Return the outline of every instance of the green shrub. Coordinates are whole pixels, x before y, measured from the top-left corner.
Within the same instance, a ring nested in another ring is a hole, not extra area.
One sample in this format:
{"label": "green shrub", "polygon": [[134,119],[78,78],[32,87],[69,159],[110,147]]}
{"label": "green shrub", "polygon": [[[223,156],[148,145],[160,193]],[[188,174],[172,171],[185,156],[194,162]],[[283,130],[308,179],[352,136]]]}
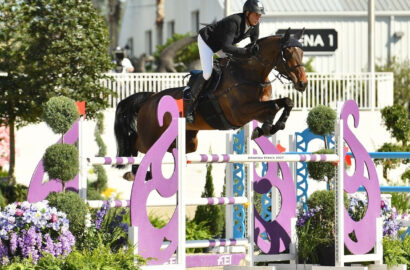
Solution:
{"label": "green shrub", "polygon": [[402,106],[398,105],[392,105],[394,106],[389,106],[382,109],[381,113],[384,124],[389,132],[390,132],[392,136],[402,143],[403,146],[406,146],[410,138],[410,122],[408,113],[407,109]]}
{"label": "green shrub", "polygon": [[[225,223],[225,218],[221,209],[221,206],[217,205],[202,205],[197,207],[195,214],[194,221],[198,224],[205,222],[205,225],[208,226],[211,232],[213,237],[220,237],[224,229]],[[213,180],[212,173],[212,164],[206,164],[207,172],[206,177],[205,190],[200,197],[206,198],[215,197],[214,192]]]}
{"label": "green shrub", "polygon": [[[407,253],[409,251],[409,246],[410,242],[408,239],[403,241],[399,240],[400,239],[395,239],[388,237],[384,237],[383,240],[383,262],[389,266],[392,266],[400,264],[408,264],[410,263],[409,258],[410,253]],[[407,245],[407,247],[406,247],[404,246]],[[410,237],[405,237],[408,238]]]}
{"label": "green shrub", "polygon": [[[212,237],[212,233],[206,221],[198,222],[194,220],[188,220],[187,218],[186,223],[186,239],[189,240],[196,240],[211,239]],[[200,248],[190,249],[187,249],[187,253],[200,253],[204,252],[205,249]]]}
{"label": "green shrub", "polygon": [[[299,260],[303,261],[306,263],[319,263],[323,265],[329,265],[334,262],[334,254],[335,232],[335,199],[334,201],[335,191],[331,190],[323,190],[312,193],[307,202],[309,212],[305,213],[301,207],[299,210],[297,225],[296,230],[298,238],[298,248]],[[349,203],[346,193],[344,197],[344,202],[346,209],[348,209]]]}
{"label": "green shrub", "polygon": [[399,214],[403,214],[407,212],[410,208],[410,198],[408,193],[402,192],[393,192],[387,194],[391,194],[391,206],[396,208],[396,209]]}
{"label": "green shrub", "polygon": [[[383,169],[383,176],[389,183],[391,180],[388,176],[388,171],[396,168],[402,164],[406,164],[410,162],[410,158],[400,159],[378,158],[374,160],[375,164],[380,165],[382,165]],[[409,145],[405,147],[398,144],[388,143],[384,143],[378,150],[377,148],[377,152],[409,152],[410,150],[410,145]]]}
{"label": "green shrub", "polygon": [[88,187],[87,190],[87,200],[103,200],[103,198],[99,192],[95,189],[91,187]]}
{"label": "green shrub", "polygon": [[410,181],[410,170],[406,170],[402,175],[401,178],[403,182],[405,182]]}
{"label": "green shrub", "polygon": [[63,134],[67,132],[75,121],[76,121],[79,116],[76,104],[72,99],[62,96],[57,97],[53,97],[49,99],[49,100],[45,105],[43,109],[43,119],[47,124],[53,131],[55,133],[59,134]]}
{"label": "green shrub", "polygon": [[[101,194],[107,187],[108,178],[105,169],[102,165],[95,165],[94,164],[93,169],[97,176],[97,180],[94,182],[88,184],[88,189],[94,189],[96,192],[92,194],[94,195],[92,196],[96,197],[96,193],[100,193]],[[106,146],[101,136],[104,131],[104,116],[101,112],[96,115],[97,121],[94,133],[96,143],[97,143],[99,151],[98,150],[97,156],[106,156]],[[88,195],[87,198],[89,198]]]}
{"label": "green shrub", "polygon": [[100,245],[99,248],[91,250],[75,251],[71,253],[65,260],[64,268],[62,270],[66,270],[76,269],[80,270],[85,269],[99,269],[128,270],[141,269],[137,266],[135,266],[134,259],[138,259],[137,260],[138,265],[144,264],[144,260],[140,257],[133,255],[134,250],[133,248],[121,249],[116,252],[112,252],[109,246]]}
{"label": "green shrub", "polygon": [[[335,169],[335,165],[331,162],[308,162],[307,165],[307,169],[311,178],[312,178],[319,181],[327,181],[329,185],[329,187],[332,187],[332,181],[331,181],[335,176],[336,172]],[[336,150],[332,149],[322,149],[313,153],[317,154],[334,154]]]}
{"label": "green shrub", "polygon": [[408,103],[410,99],[410,61],[409,59],[399,62],[397,58],[393,57],[386,65],[382,66],[376,66],[376,70],[379,72],[393,72],[394,76],[393,86],[394,92],[394,104],[405,106],[409,105]]}
{"label": "green shrub", "polygon": [[335,129],[335,125],[336,113],[334,110],[329,107],[323,105],[319,105],[311,110],[308,114],[307,120],[307,124],[311,132],[317,135],[323,136],[325,141],[325,148],[329,148],[328,147],[326,139],[326,135],[333,133]]}
{"label": "green shrub", "polygon": [[97,179],[95,182],[89,183],[88,187],[95,190],[100,193],[107,189],[107,185],[108,179],[105,169],[102,165],[94,165],[93,168],[94,171],[97,175]]}
{"label": "green shrub", "polygon": [[[117,270],[138,270],[140,265],[144,265],[146,262],[142,257],[133,254],[134,250],[133,248],[122,249],[117,252],[112,252],[108,246],[100,244],[97,249],[89,250],[75,250],[65,257],[57,258],[47,254],[38,261],[37,265],[33,264],[31,259],[26,259],[14,262],[1,268],[5,270],[89,270],[94,269]],[[137,266],[133,264],[135,260]]]}
{"label": "green shrub", "polygon": [[1,192],[0,190],[0,208],[3,209],[7,204],[6,198],[5,198]]}
{"label": "green shrub", "polygon": [[164,227],[167,223],[164,219],[158,216],[151,213],[150,213],[148,217],[152,226],[159,229]]}
{"label": "green shrub", "polygon": [[43,160],[44,169],[48,174],[50,179],[60,179],[63,183],[68,181],[74,178],[77,174],[79,169],[78,152],[77,148],[73,145],[63,144],[54,144],[47,148]]}
{"label": "green shrub", "polygon": [[21,184],[17,184],[12,186],[5,182],[1,182],[3,183],[0,183],[0,190],[4,197],[6,201],[6,205],[15,202],[22,202],[28,199],[27,198],[28,187]]}
{"label": "green shrub", "polygon": [[92,250],[97,248],[101,245],[110,247],[111,251],[116,252],[128,244],[128,233],[129,223],[127,219],[129,215],[129,210],[122,208],[110,208],[106,205],[104,205],[98,210],[92,210],[92,219],[93,221],[91,225],[87,230],[84,235],[83,241],[76,246],[82,250]]}
{"label": "green shrub", "polygon": [[319,229],[319,232],[315,235],[321,238],[334,239],[334,228],[335,206],[335,192],[333,191],[322,190],[312,193],[307,202],[308,209],[320,208],[321,209],[312,219],[311,225]]}
{"label": "green shrub", "polygon": [[56,193],[54,192],[48,195],[47,200],[49,201],[49,205],[55,207],[60,211],[66,213],[69,221],[69,228],[72,233],[78,241],[76,242],[81,242],[81,238],[83,235],[85,228],[86,215],[88,212],[87,206],[77,193],[71,192],[70,191],[66,192]]}

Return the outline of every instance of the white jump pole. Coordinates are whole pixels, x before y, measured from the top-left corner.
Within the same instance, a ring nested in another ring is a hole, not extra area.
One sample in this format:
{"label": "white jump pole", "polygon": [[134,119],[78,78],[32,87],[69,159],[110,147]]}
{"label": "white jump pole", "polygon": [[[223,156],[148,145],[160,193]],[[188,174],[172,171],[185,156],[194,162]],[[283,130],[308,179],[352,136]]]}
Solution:
{"label": "white jump pole", "polygon": [[185,192],[185,186],[186,168],[187,164],[186,160],[185,129],[186,121],[185,123],[185,118],[178,118],[178,128],[177,145],[178,149],[177,153],[178,157],[178,188],[177,195],[178,223],[178,236],[177,259],[178,263],[184,270],[186,267],[186,212],[184,190]]}
{"label": "white jump pole", "polygon": [[[343,130],[343,119],[337,118],[335,123],[336,131],[336,140],[337,144],[336,149],[336,153],[338,156],[339,160],[337,168],[337,177],[335,183],[336,202],[335,205],[335,226],[336,230],[335,249],[335,266],[344,266],[344,161],[343,157],[344,157],[343,147],[344,143]],[[338,114],[340,118],[341,106],[342,104],[338,103]]]}
{"label": "white jump pole", "polygon": [[79,194],[81,199],[86,200],[87,198],[87,162],[85,154],[84,133],[84,116],[80,116],[79,125],[78,143],[79,153],[79,176],[78,180]]}
{"label": "white jump pole", "polygon": [[[248,247],[247,258],[249,266],[254,266],[254,207],[253,187],[254,177],[254,162],[247,162],[246,169],[247,167],[246,176],[246,192],[247,192],[246,196],[249,203],[247,209],[247,237],[249,240],[250,245]],[[245,134],[246,142],[245,140],[246,154],[251,155],[253,151],[251,136],[252,129],[252,124],[248,123],[245,127]],[[240,156],[242,155],[237,155]]]}

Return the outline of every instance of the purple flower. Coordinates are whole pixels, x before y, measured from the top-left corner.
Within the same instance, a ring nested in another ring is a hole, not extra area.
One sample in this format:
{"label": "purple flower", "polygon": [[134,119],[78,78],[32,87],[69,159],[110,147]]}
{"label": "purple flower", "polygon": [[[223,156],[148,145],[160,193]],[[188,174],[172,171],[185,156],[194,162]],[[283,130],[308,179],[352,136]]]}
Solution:
{"label": "purple flower", "polygon": [[69,222],[65,213],[60,212],[53,208],[49,207],[47,200],[39,203],[32,204],[28,202],[9,204],[0,214],[0,262],[4,264],[8,263],[11,257],[16,256],[24,258],[32,257],[34,263],[47,252],[54,256],[65,255],[70,253],[75,243],[75,239],[69,230]]}
{"label": "purple flower", "polygon": [[11,235],[10,240],[10,249],[12,254],[15,254],[17,248],[18,242],[17,244],[18,238],[17,234],[13,232]]}
{"label": "purple flower", "polygon": [[300,227],[305,225],[308,220],[313,217],[316,213],[320,211],[322,209],[319,207],[315,207],[317,208],[310,209],[306,212],[301,212],[298,219],[296,223],[296,226]]}
{"label": "purple flower", "polygon": [[54,244],[52,239],[48,233],[44,235],[45,243],[44,251],[49,253],[54,256],[55,256]]}
{"label": "purple flower", "polygon": [[5,246],[1,239],[0,238],[0,263],[3,265],[7,264],[9,260],[8,257],[8,249],[6,245]]}
{"label": "purple flower", "polygon": [[106,202],[104,202],[104,203],[100,209],[100,210],[97,211],[95,218],[95,226],[97,230],[101,230],[102,224],[104,220],[104,219],[110,208],[110,204]]}

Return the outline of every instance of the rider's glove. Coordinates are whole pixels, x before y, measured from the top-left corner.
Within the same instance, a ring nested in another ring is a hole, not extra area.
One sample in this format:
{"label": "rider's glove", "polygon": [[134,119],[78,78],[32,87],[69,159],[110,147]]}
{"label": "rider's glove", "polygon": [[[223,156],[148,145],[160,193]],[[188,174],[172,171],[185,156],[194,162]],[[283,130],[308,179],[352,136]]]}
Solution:
{"label": "rider's glove", "polygon": [[248,53],[252,56],[253,56],[257,55],[260,49],[259,45],[257,43],[253,43],[252,45],[247,48]]}

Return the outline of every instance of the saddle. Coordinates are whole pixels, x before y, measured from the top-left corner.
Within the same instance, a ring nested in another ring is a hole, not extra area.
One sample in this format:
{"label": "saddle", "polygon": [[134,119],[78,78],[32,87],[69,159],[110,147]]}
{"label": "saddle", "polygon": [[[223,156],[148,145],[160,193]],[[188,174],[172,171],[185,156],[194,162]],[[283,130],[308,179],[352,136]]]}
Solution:
{"label": "saddle", "polygon": [[[220,130],[236,129],[241,127],[234,126],[227,120],[225,116],[215,95],[216,90],[220,84],[223,74],[220,62],[217,58],[214,63],[214,66],[211,77],[205,84],[199,95],[198,100],[198,109],[205,120],[212,128]],[[183,93],[184,100],[189,100],[191,97],[191,88],[196,79],[200,76],[202,76],[202,70],[193,70],[189,73],[190,77],[186,87],[184,88]]]}

